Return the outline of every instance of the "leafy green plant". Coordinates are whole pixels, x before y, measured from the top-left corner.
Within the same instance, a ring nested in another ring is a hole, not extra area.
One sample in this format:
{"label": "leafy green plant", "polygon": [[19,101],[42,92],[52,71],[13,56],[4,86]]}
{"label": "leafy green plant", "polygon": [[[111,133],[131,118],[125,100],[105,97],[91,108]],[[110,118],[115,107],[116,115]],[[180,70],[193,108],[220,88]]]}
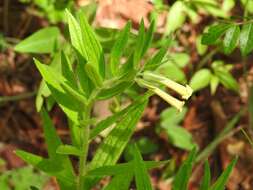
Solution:
{"label": "leafy green plant", "polygon": [[[115,184],[127,190],[134,176],[137,189],[152,189],[147,172],[147,169],[155,167],[160,164],[152,162],[144,162],[137,148],[133,146],[133,161],[123,164],[124,171],[129,174],[127,178],[115,168],[123,166],[116,164],[128,142],[133,132],[136,125],[140,118],[150,96],[155,93],[177,109],[181,111],[185,102],[192,94],[192,90],[188,85],[184,86],[152,71],[161,65],[166,52],[165,47],[160,50],[144,64],[140,64],[152,42],[155,25],[155,21],[151,22],[150,27],[146,30],[142,21],[140,25],[138,34],[135,39],[136,43],[132,51],[124,64],[121,64],[122,53],[126,46],[128,38],[130,34],[131,23],[126,24],[125,28],[120,33],[107,59],[103,49],[93,30],[90,26],[82,11],[77,13],[77,20],[70,12],[66,11],[71,42],[71,49],[66,49],[62,48],[62,52],[55,54],[58,64],[54,67],[52,62],[50,65],[42,64],[39,60],[33,59],[36,65],[43,78],[44,82],[42,87],[48,93],[52,94],[53,99],[61,108],[68,118],[72,144],[62,144],[61,140],[57,134],[52,122],[45,108],[40,108],[43,121],[43,128],[46,142],[48,146],[48,159],[43,157],[19,150],[15,153],[24,160],[50,175],[56,177],[61,189],[79,189],[77,190],[90,189],[100,180],[102,176],[114,175],[114,177],[109,185],[103,189],[115,189]],[[127,107],[118,111],[104,120],[98,122],[92,116],[92,109],[96,101],[110,99],[124,93],[125,90],[136,84],[148,90],[140,96],[133,99],[131,104]],[[88,160],[89,144],[96,137],[104,130],[112,126],[114,126],[93,155],[91,160]],[[168,87],[182,96],[180,100],[170,95],[163,90],[162,87]],[[76,156],[79,160],[78,172],[76,173],[70,160],[69,156]],[[105,173],[96,173],[97,170],[118,172],[117,174]],[[15,48],[23,51],[27,48],[23,48]],[[39,106],[42,106],[43,102],[39,102]],[[20,42],[24,45],[27,42]]]}
{"label": "leafy green plant", "polygon": [[163,7],[161,1],[154,1],[154,3],[158,10],[161,9],[168,9],[167,21],[165,35],[171,34],[173,32],[178,29],[186,22],[187,18],[189,18],[191,22],[196,23],[198,23],[200,19],[201,15],[201,13],[211,15],[215,17],[219,17],[226,18],[229,16],[229,12],[235,5],[235,1],[233,0],[223,0],[221,4],[218,0],[193,0],[189,1],[185,0],[178,0],[173,3],[171,7],[167,8],[164,4]]}
{"label": "leafy green plant", "polygon": [[194,91],[197,91],[206,87],[210,84],[210,89],[212,94],[215,94],[217,88],[220,82],[225,88],[232,90],[236,92],[238,92],[239,88],[239,86],[237,82],[234,78],[229,72],[233,66],[229,64],[224,64],[224,62],[219,60],[212,62],[211,69],[205,68],[198,70],[193,76],[190,81],[190,85]]}
{"label": "leafy green plant", "polygon": [[[235,158],[227,167],[215,182],[211,185],[210,184],[211,180],[210,167],[207,161],[205,162],[204,169],[204,174],[202,180],[200,184],[200,190],[221,190],[225,189],[225,186],[231,172],[236,163],[237,159]],[[187,190],[188,183],[193,166],[194,163],[196,158],[196,149],[193,149],[186,160],[184,162],[180,167],[174,179],[172,189],[175,190]]]}
{"label": "leafy green plant", "polygon": [[12,190],[10,189],[19,190],[25,190],[30,189],[31,186],[36,187],[39,189],[41,189],[45,184],[48,180],[48,176],[40,172],[36,171],[35,170],[34,168],[30,166],[26,166],[26,167],[18,169],[7,171],[0,175],[0,186],[1,190]]}
{"label": "leafy green plant", "polygon": [[27,4],[31,4],[35,5],[36,9],[34,7],[32,13],[38,16],[45,17],[52,23],[55,23],[60,22],[64,20],[64,11],[66,8],[71,9],[72,9],[74,5],[74,1],[72,0],[18,0],[21,2]]}
{"label": "leafy green plant", "polygon": [[168,136],[169,141],[175,146],[186,150],[193,150],[191,149],[197,145],[193,142],[193,140],[192,135],[184,128],[180,126],[181,121],[182,122],[187,111],[187,109],[185,106],[182,111],[183,112],[178,113],[178,112],[175,108],[171,107],[166,109],[161,113],[161,119],[160,123],[161,127],[165,130]]}
{"label": "leafy green plant", "polygon": [[242,22],[236,22],[232,20],[224,20],[224,21],[214,25],[209,28],[207,32],[203,34],[202,43],[206,45],[220,45],[226,55],[232,53],[239,43],[239,47],[242,54],[244,56],[248,55],[253,49],[253,45],[252,41],[253,37],[253,24],[251,20]]}

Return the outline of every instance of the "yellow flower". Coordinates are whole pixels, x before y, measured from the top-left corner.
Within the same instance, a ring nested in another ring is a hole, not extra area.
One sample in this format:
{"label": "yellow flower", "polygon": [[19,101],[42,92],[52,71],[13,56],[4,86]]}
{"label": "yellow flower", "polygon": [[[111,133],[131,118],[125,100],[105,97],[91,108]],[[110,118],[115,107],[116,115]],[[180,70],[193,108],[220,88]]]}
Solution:
{"label": "yellow flower", "polygon": [[185,103],[186,102],[177,99],[165,92],[159,88],[153,85],[151,85],[153,84],[142,79],[136,79],[136,81],[139,85],[149,89],[166,101],[168,103],[173,106],[181,112]]}
{"label": "yellow flower", "polygon": [[155,88],[153,91],[162,98],[168,103],[173,106],[181,112],[185,103],[184,101],[179,100],[176,98],[175,98],[162,90],[158,88]]}
{"label": "yellow flower", "polygon": [[162,76],[155,74],[154,74],[150,72],[145,72],[143,75],[144,79],[150,80],[153,81],[158,82],[163,85],[164,85],[173,90],[179,94],[180,94],[183,99],[187,99],[192,95],[193,91],[191,87],[187,85],[185,86],[182,85],[174,81]]}

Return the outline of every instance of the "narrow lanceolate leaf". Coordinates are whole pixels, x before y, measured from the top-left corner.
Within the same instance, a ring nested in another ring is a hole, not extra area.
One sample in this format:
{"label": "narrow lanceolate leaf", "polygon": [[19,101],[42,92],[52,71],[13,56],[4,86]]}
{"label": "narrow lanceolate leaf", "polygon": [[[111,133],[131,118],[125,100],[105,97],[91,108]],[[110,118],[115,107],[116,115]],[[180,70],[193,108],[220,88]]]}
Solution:
{"label": "narrow lanceolate leaf", "polygon": [[110,63],[111,71],[112,75],[116,75],[116,74],[118,71],[120,62],[120,58],[124,49],[126,45],[128,40],[131,27],[131,22],[128,22],[125,27],[120,33],[119,37],[115,43],[111,51],[110,59]]}
{"label": "narrow lanceolate leaf", "polygon": [[144,70],[154,70],[158,68],[163,62],[162,61],[165,56],[167,52],[167,47],[163,47],[144,65]]}
{"label": "narrow lanceolate leaf", "polygon": [[90,140],[94,138],[102,132],[102,131],[111,126],[118,121],[123,117],[124,117],[133,106],[134,105],[131,105],[126,108],[118,112],[99,122],[94,129],[91,130],[90,135]]}
{"label": "narrow lanceolate leaf", "polygon": [[225,36],[223,42],[224,52],[225,54],[229,54],[233,52],[233,51],[236,47],[237,45],[240,33],[240,27],[238,25],[234,25],[232,26],[226,31]]}
{"label": "narrow lanceolate leaf", "polygon": [[205,161],[204,168],[204,175],[200,186],[200,190],[208,190],[210,184],[211,176],[210,167],[208,161]]}
{"label": "narrow lanceolate leaf", "polygon": [[18,52],[27,53],[51,53],[55,51],[58,43],[58,40],[60,33],[59,29],[56,27],[49,27],[40,30],[36,32],[22,41],[16,45],[14,50]]}
{"label": "narrow lanceolate leaf", "polygon": [[54,72],[54,70],[48,66],[41,63],[37,60],[35,58],[35,63],[42,76],[51,92],[54,98],[63,110],[67,115],[73,122],[78,123],[78,116],[77,111],[79,111],[80,107],[79,103],[66,93],[66,92],[62,87],[60,83],[60,81],[66,81],[63,76],[58,73]]}
{"label": "narrow lanceolate leaf", "polygon": [[43,122],[43,128],[46,142],[48,147],[48,152],[50,160],[51,159],[60,165],[62,163],[66,171],[69,175],[74,176],[74,173],[71,162],[67,156],[61,155],[56,154],[56,151],[59,146],[63,144],[62,143],[59,137],[56,132],[56,130],[52,122],[47,113],[44,109],[42,109],[41,114]]}
{"label": "narrow lanceolate leaf", "polygon": [[68,58],[64,52],[62,52],[61,55],[61,66],[62,74],[67,80],[68,78],[68,80],[72,86],[76,87],[77,86],[75,81],[75,77],[72,69],[72,65]]}
{"label": "narrow lanceolate leaf", "polygon": [[41,114],[43,122],[43,129],[46,142],[46,143],[48,146],[48,152],[49,158],[56,159],[54,158],[58,156],[56,153],[56,149],[58,148],[58,146],[62,144],[60,139],[56,132],[56,131],[52,122],[48,114],[45,109],[42,109],[41,112]]}
{"label": "narrow lanceolate leaf", "polygon": [[145,35],[145,40],[141,56],[144,56],[147,51],[149,48],[152,42],[154,33],[155,31],[156,25],[156,21],[154,20],[152,20],[148,30],[147,31]]}
{"label": "narrow lanceolate leaf", "polygon": [[104,55],[102,47],[95,34],[92,28],[89,24],[82,10],[78,14],[78,19],[79,19],[82,36],[82,42],[85,49],[85,52],[84,57],[87,61],[89,65],[90,63],[100,75],[103,79],[105,76],[105,64]]}
{"label": "narrow lanceolate leaf", "polygon": [[149,176],[147,169],[140,153],[136,145],[135,144],[133,148],[134,164],[134,172],[137,189],[138,190],[152,190],[151,182]]}
{"label": "narrow lanceolate leaf", "polygon": [[127,173],[118,175],[116,175],[108,185],[104,188],[102,189],[105,190],[114,190],[118,189],[123,190],[129,190],[129,186],[130,186],[133,176],[133,172],[129,173],[128,171]]}
{"label": "narrow lanceolate leaf", "polygon": [[78,19],[79,17],[79,22],[77,22],[77,21],[69,11],[66,11],[66,13],[68,21],[69,29],[71,40],[71,42],[73,46],[78,52],[86,61],[91,63],[92,65],[96,70],[102,77],[103,78],[105,73],[105,69],[103,53],[102,47],[96,38],[95,34],[92,29],[85,17],[84,13],[80,12],[79,11]]}
{"label": "narrow lanceolate leaf", "polygon": [[82,154],[81,150],[74,146],[70,145],[61,145],[57,147],[56,153],[59,154],[68,155],[81,156]]}
{"label": "narrow lanceolate leaf", "polygon": [[[122,163],[114,165],[108,166],[103,166],[90,171],[89,171],[87,175],[90,176],[97,176],[101,177],[106,176],[112,176],[116,175],[125,174],[128,172],[130,173],[134,172],[134,162],[133,160],[127,163]],[[167,164],[170,161],[144,161],[145,166],[147,170],[148,170],[159,167],[160,166]]]}
{"label": "narrow lanceolate leaf", "polygon": [[71,39],[71,43],[73,46],[82,56],[86,55],[85,48],[83,43],[83,39],[81,29],[79,24],[73,16],[68,10],[66,10],[66,14],[68,22],[70,37]]}
{"label": "narrow lanceolate leaf", "polygon": [[209,190],[224,190],[225,188],[225,186],[232,171],[237,161],[236,157],[228,166],[226,169],[217,180],[212,186]]}
{"label": "narrow lanceolate leaf", "polygon": [[245,24],[242,29],[240,36],[240,49],[243,56],[245,56],[250,53],[253,49],[253,23],[247,23],[249,24]]}
{"label": "narrow lanceolate leaf", "polygon": [[89,78],[93,83],[96,87],[101,87],[103,82],[101,77],[95,68],[90,64],[86,64],[85,66],[85,70],[87,75]]}
{"label": "narrow lanceolate leaf", "polygon": [[147,102],[146,98],[143,99],[145,100],[143,100],[138,103],[128,112],[126,117],[122,118],[116,125],[115,127],[104,140],[102,144],[99,147],[90,165],[91,170],[92,169],[103,166],[115,164],[128,142],[132,134],[137,123],[140,118],[145,107]]}
{"label": "narrow lanceolate leaf", "polygon": [[187,190],[188,182],[192,169],[194,161],[196,157],[196,149],[194,148],[189,155],[186,161],[182,164],[177,173],[173,182],[173,185],[172,190]]}
{"label": "narrow lanceolate leaf", "polygon": [[215,44],[220,37],[225,33],[228,28],[230,28],[231,24],[221,23],[214,26],[211,26],[208,31],[208,32],[203,34],[202,39],[202,44],[209,45]]}
{"label": "narrow lanceolate leaf", "polygon": [[141,59],[144,46],[145,42],[145,30],[144,21],[142,20],[139,27],[139,32],[137,37],[136,46],[134,54],[133,62],[134,64],[134,68],[138,68],[139,65],[138,64]]}
{"label": "narrow lanceolate leaf", "polygon": [[227,71],[225,70],[217,69],[216,71],[215,69],[215,74],[219,79],[220,82],[227,88],[232,90],[236,92],[238,92],[239,88],[239,86],[237,82],[233,76]]}
{"label": "narrow lanceolate leaf", "polygon": [[117,82],[112,86],[108,88],[102,88],[98,95],[97,94],[97,99],[100,100],[108,99],[119,94],[123,92],[133,84],[133,81],[119,81],[119,83]]}

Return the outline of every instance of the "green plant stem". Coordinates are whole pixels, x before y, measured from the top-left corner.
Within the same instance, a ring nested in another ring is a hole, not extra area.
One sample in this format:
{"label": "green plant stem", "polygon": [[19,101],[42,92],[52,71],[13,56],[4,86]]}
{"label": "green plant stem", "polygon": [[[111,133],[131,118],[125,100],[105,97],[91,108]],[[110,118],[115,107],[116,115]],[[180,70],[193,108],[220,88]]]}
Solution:
{"label": "green plant stem", "polygon": [[219,48],[216,48],[214,49],[207,54],[206,55],[199,63],[197,66],[197,70],[201,69],[214,55],[218,52]]}
{"label": "green plant stem", "polygon": [[90,129],[89,122],[86,122],[90,120],[91,110],[92,105],[90,102],[85,109],[81,116],[81,126],[80,126],[83,130],[82,137],[81,135],[82,144],[81,146],[82,156],[80,156],[79,161],[79,170],[78,181],[77,190],[83,190],[84,178],[87,172],[87,167],[86,163],[88,154],[89,144],[89,139]]}
{"label": "green plant stem", "polygon": [[30,92],[19,94],[20,95],[10,96],[4,96],[0,97],[0,103],[8,102],[12,101],[16,101],[32,97],[38,92],[36,91],[32,91],[34,92]]}

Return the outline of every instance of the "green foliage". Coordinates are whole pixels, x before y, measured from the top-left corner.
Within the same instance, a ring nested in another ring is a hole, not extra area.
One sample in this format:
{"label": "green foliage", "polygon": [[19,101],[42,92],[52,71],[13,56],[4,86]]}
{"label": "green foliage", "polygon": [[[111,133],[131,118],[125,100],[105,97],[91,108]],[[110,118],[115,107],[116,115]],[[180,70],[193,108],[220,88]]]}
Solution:
{"label": "green foliage", "polygon": [[211,73],[209,69],[202,69],[198,71],[193,75],[192,79],[191,77],[190,85],[193,89],[194,90],[196,91],[206,87],[207,85],[208,87],[211,77]]}
{"label": "green foliage", "polygon": [[10,189],[17,190],[26,190],[31,188],[32,186],[37,188],[40,189],[43,187],[48,180],[48,176],[47,176],[44,174],[35,170],[34,169],[34,168],[30,166],[28,166],[18,169],[7,171],[0,175],[0,189],[3,190],[12,190]]}
{"label": "green foliage", "polygon": [[[221,190],[225,189],[226,182],[227,182],[232,171],[237,161],[236,157],[227,167],[213,184],[210,187],[211,176],[210,172],[210,168],[208,162],[206,161],[204,168],[204,174],[200,188],[200,190]],[[192,169],[194,163],[196,158],[196,149],[193,149],[186,160],[184,162],[180,167],[174,179],[172,189],[175,190],[187,190],[188,184],[188,183]]]}
{"label": "green foliage", "polygon": [[15,46],[15,51],[23,53],[52,53],[56,51],[59,44],[59,38],[60,32],[58,28],[54,27],[49,27],[40,30],[34,33],[30,36],[25,39]]}
{"label": "green foliage", "polygon": [[[202,43],[206,45],[210,45],[219,44],[220,41],[223,40],[223,50],[225,54],[231,54],[236,47],[238,43],[243,56],[245,56],[249,54],[253,49],[253,42],[252,44],[253,38],[253,25],[251,22],[247,23],[247,22],[243,23],[241,28],[240,29],[240,25],[235,22],[233,22],[229,21],[229,22],[220,23],[210,27],[208,31],[208,32],[203,34]],[[223,39],[220,39],[224,36],[222,35],[225,35]]]}
{"label": "green foliage", "polygon": [[74,5],[74,1],[72,0],[18,0],[23,3],[28,3],[36,5],[36,9],[34,9],[34,14],[37,16],[46,17],[51,23],[55,23],[60,22],[64,20],[64,10],[67,8],[72,9]]}
{"label": "green foliage", "polygon": [[179,114],[178,111],[174,108],[166,108],[161,114],[161,120],[160,124],[163,129],[165,129],[168,136],[169,141],[175,146],[186,150],[190,150],[196,145],[193,141],[192,135],[184,128],[180,126],[181,121],[182,122],[187,111],[187,110],[185,107]]}
{"label": "green foliage", "polygon": [[[186,21],[188,16],[193,23],[198,23],[200,19],[199,11],[200,12],[204,12],[205,14],[209,14],[215,17],[219,17],[226,18],[229,16],[229,11],[233,8],[235,4],[234,0],[225,0],[221,3],[215,0],[197,0],[191,1],[179,0],[174,2],[174,3],[169,9],[167,17],[166,30],[165,34],[167,35],[173,32],[181,27]],[[161,7],[161,5],[158,6]]]}

